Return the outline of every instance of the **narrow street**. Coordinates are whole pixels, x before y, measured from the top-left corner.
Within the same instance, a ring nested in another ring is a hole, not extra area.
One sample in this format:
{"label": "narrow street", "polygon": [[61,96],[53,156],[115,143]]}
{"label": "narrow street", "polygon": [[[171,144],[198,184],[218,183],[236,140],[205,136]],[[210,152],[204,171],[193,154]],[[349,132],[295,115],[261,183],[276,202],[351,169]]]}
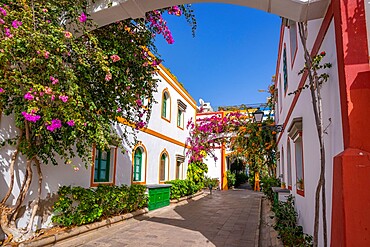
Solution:
{"label": "narrow street", "polygon": [[60,247],[73,246],[154,246],[172,247],[177,246],[214,246],[221,247],[226,246],[234,247],[238,246],[243,247],[253,247],[258,244],[260,220],[261,200],[262,194],[248,190],[240,189],[241,190],[215,191],[210,195],[184,205],[180,205],[176,207],[168,207],[150,212],[146,215],[124,222],[118,223],[112,226],[95,231],[66,240],[55,245]]}

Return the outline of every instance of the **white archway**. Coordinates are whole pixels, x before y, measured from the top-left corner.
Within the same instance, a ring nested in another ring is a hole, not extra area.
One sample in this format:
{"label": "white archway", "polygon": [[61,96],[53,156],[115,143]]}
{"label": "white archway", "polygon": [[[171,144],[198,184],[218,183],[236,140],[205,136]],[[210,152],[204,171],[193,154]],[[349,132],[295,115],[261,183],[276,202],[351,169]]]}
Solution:
{"label": "white archway", "polygon": [[258,9],[281,16],[288,19],[296,21],[302,21],[316,19],[323,17],[330,1],[328,0],[96,0],[95,3],[90,6],[89,11],[93,20],[97,23],[99,27],[121,20],[129,18],[137,18],[144,17],[146,12],[171,6],[192,3],[210,2],[215,3],[227,3]]}

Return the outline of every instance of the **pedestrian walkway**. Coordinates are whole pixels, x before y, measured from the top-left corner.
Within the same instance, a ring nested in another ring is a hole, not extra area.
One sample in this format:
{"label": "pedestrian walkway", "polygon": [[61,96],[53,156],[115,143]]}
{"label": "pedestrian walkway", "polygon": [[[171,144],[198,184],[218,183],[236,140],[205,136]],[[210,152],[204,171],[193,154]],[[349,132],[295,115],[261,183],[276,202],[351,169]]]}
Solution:
{"label": "pedestrian walkway", "polygon": [[115,246],[158,246],[167,247],[188,246],[201,247],[205,246],[230,247],[253,247],[258,246],[261,203],[261,193],[257,193],[249,190],[230,190],[228,191],[214,191],[213,194],[185,205],[174,207],[169,207],[153,211],[146,215],[132,220],[116,224],[108,228],[100,229],[56,244],[56,246],[62,247],[71,246],[98,246],[102,247]]}
{"label": "pedestrian walkway", "polygon": [[275,223],[275,219],[273,217],[274,213],[271,210],[271,205],[270,201],[266,198],[262,198],[261,218],[260,227],[260,233],[259,246],[262,247],[283,247],[283,245],[280,239],[278,239],[278,234],[273,227]]}

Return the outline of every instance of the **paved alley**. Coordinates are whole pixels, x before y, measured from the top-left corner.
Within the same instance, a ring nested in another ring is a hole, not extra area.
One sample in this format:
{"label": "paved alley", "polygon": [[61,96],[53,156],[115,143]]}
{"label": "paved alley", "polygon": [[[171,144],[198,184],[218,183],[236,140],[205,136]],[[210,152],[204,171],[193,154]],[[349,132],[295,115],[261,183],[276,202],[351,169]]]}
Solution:
{"label": "paved alley", "polygon": [[214,246],[221,247],[225,246],[232,247],[254,247],[258,242],[260,214],[261,193],[257,193],[249,190],[230,190],[228,191],[214,191],[213,195],[209,195],[200,199],[181,206],[164,208],[150,212],[146,215],[124,222],[118,223],[112,226],[88,233],[59,243],[55,245],[60,247],[73,246],[98,246],[102,247],[115,246],[161,246],[165,247],[184,246]]}

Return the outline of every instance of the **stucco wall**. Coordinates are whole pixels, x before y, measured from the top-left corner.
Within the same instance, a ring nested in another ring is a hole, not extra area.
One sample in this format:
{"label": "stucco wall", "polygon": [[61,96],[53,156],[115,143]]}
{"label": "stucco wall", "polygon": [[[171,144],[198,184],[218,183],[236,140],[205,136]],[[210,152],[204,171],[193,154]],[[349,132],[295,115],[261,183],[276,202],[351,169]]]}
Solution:
{"label": "stucco wall", "polygon": [[[283,179],[286,183],[288,177],[287,156],[287,147],[288,137],[287,132],[294,118],[301,117],[303,126],[302,130],[303,150],[304,176],[304,196],[297,194],[294,142],[290,140],[291,147],[292,187],[291,193],[295,196],[296,208],[299,215],[299,223],[304,227],[304,231],[309,234],[313,235],[314,219],[315,191],[320,171],[320,158],[319,145],[312,107],[310,91],[307,89],[302,91],[288,121],[285,129],[282,133],[278,145],[279,152],[284,149],[284,154],[281,154],[280,161],[284,161],[284,164],[280,164],[280,173],[284,171]],[[326,153],[326,178],[327,212],[328,236],[330,236],[331,226],[331,219],[332,197],[331,199],[332,185],[333,157],[343,150],[343,138],[342,131],[339,93],[338,70],[336,59],[335,34],[333,21],[332,21],[324,38],[321,46],[318,52],[325,51],[326,55],[323,61],[332,63],[332,68],[326,70],[330,77],[329,81],[323,84],[322,88],[323,118],[325,133],[324,138]],[[298,49],[293,67],[291,67],[289,29],[285,27],[283,43],[285,43],[287,48],[288,74],[288,93],[297,89],[301,76],[297,73],[304,66],[303,54],[303,50],[298,36]],[[283,94],[278,106],[279,114],[279,124],[283,124],[287,119],[287,115],[292,106],[294,95]],[[309,47],[312,47],[318,33],[322,20],[317,20],[309,22]],[[320,222],[320,247],[322,244],[322,222]],[[282,74],[283,61],[281,56],[279,72]],[[282,91],[283,79],[280,87],[278,80],[279,95]]]}

